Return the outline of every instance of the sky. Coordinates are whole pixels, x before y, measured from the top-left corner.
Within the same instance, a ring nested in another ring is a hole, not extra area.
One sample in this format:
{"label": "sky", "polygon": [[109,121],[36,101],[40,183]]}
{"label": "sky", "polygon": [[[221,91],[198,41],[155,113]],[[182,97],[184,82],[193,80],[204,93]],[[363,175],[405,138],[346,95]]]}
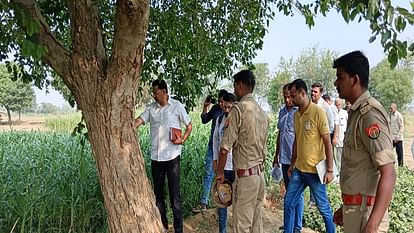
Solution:
{"label": "sky", "polygon": [[[368,41],[371,36],[371,32],[368,22],[363,21],[359,22],[351,22],[348,24],[343,20],[342,16],[335,12],[329,12],[326,17],[318,16],[315,20],[315,26],[310,29],[305,23],[304,17],[298,14],[291,17],[277,12],[275,18],[271,22],[268,29],[268,33],[265,35],[263,47],[257,54],[256,58],[252,61],[255,63],[268,63],[271,73],[274,73],[281,58],[287,59],[291,58],[295,59],[303,50],[317,45],[319,49],[328,49],[332,51],[336,51],[340,55],[356,50],[362,50],[368,58],[372,67],[381,61],[385,56],[378,37],[372,44]],[[47,95],[44,90],[40,90],[36,88],[35,93],[36,93],[37,103],[46,102],[52,103],[60,107],[65,101],[59,93],[51,89]],[[410,39],[414,40],[414,26],[408,26],[400,39]],[[409,1],[405,0],[394,1],[404,7],[409,7]]]}
{"label": "sky", "polygon": [[[368,58],[371,68],[381,61],[385,56],[378,37],[373,43],[369,43],[369,39],[372,35],[369,27],[369,23],[365,21],[357,22],[351,22],[348,24],[344,21],[341,15],[335,12],[329,12],[326,17],[318,16],[315,21],[315,26],[310,29],[305,23],[304,17],[298,14],[292,17],[277,14],[269,26],[268,32],[264,39],[263,49],[259,51],[257,56],[254,60],[255,63],[268,63],[271,72],[273,73],[282,57],[286,59],[292,58],[296,59],[302,50],[316,46],[320,49],[327,49],[338,52],[339,56],[355,50],[362,50]],[[414,38],[414,26],[407,27],[405,31],[402,35],[401,39]],[[408,1],[393,1],[397,3],[406,2],[401,6],[408,5]]]}

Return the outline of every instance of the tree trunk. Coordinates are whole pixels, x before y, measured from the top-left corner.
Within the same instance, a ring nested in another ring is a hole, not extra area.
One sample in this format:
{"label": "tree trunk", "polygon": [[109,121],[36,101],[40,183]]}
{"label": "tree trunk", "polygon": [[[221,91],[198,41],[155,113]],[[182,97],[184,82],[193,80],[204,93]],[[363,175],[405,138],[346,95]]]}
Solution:
{"label": "tree trunk", "polygon": [[7,113],[8,117],[8,122],[10,126],[12,125],[11,116],[11,112],[9,108],[6,108]]}
{"label": "tree trunk", "polygon": [[133,117],[132,111],[124,111],[125,108],[133,109],[131,103],[125,99],[120,99],[116,93],[126,92],[120,88],[111,94],[107,95],[103,93],[96,98],[96,102],[92,106],[82,105],[83,112],[88,129],[89,137],[95,157],[99,174],[101,189],[104,197],[106,209],[108,214],[108,222],[112,232],[143,232],[161,232],[162,227],[158,210],[155,205],[153,192],[145,171],[145,166],[144,162],[135,133],[132,127]]}
{"label": "tree trunk", "polygon": [[21,119],[21,110],[19,110],[18,113],[18,120],[20,123]]}
{"label": "tree trunk", "polygon": [[38,42],[47,48],[47,52],[43,55],[42,60],[55,70],[73,94],[78,106],[83,112],[93,153],[96,160],[100,183],[108,216],[108,224],[112,233],[157,233],[163,231],[158,209],[155,204],[155,198],[145,170],[144,160],[133,127],[133,111],[143,63],[143,54],[149,17],[149,0],[116,0],[115,31],[110,59],[106,52],[99,10],[97,2],[88,0],[66,1],[69,13],[71,32],[71,50],[69,51],[57,40],[37,6],[35,0],[14,0],[32,20],[39,22],[39,29],[36,35]]}

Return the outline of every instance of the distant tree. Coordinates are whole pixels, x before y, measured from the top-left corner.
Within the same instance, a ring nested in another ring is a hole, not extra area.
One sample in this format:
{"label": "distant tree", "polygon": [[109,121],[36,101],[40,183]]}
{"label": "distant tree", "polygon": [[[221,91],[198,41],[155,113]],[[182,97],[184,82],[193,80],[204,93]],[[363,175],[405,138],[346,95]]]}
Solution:
{"label": "distant tree", "polygon": [[4,64],[0,64],[0,104],[7,110],[8,120],[9,124],[11,124],[11,111],[17,111],[19,116],[19,122],[21,118],[21,111],[26,108],[30,108],[35,100],[35,96],[34,91],[30,83],[24,83],[19,77],[14,81],[11,79],[12,75],[8,71]]}
{"label": "distant tree", "polygon": [[37,112],[41,114],[55,114],[59,112],[61,112],[60,111],[59,107],[51,103],[45,102],[41,102],[39,106]]}
{"label": "distant tree", "polygon": [[269,87],[270,88],[267,93],[268,99],[273,111],[277,111],[283,103],[283,98],[281,94],[281,87],[288,82],[294,79],[303,79],[309,86],[316,82],[320,82],[324,87],[324,92],[332,96],[336,95],[336,91],[334,87],[335,71],[332,67],[332,62],[337,56],[337,52],[326,49],[319,49],[318,46],[314,46],[307,49],[302,50],[297,59],[292,58],[288,59],[282,58],[279,63],[275,78],[271,80]]}
{"label": "distant tree", "polygon": [[284,85],[288,83],[292,80],[292,76],[290,72],[288,70],[284,69],[279,71],[275,74],[275,76],[270,82],[268,93],[267,95],[268,101],[271,107],[272,111],[277,113],[277,112],[283,104],[283,100],[282,89]]}
{"label": "distant tree", "polygon": [[413,82],[414,72],[412,62],[408,60],[403,60],[393,69],[390,68],[390,64],[387,59],[384,59],[376,66],[371,70],[370,80],[370,84],[369,89],[371,94],[375,97],[383,104],[387,110],[392,102],[396,103],[399,109],[404,109],[411,101],[413,97]]}
{"label": "distant tree", "polygon": [[239,70],[248,69],[252,70],[253,74],[255,75],[256,83],[255,89],[253,94],[258,100],[259,104],[263,105],[263,104],[267,103],[267,95],[269,88],[269,83],[271,79],[271,75],[269,69],[269,64],[267,63],[255,63],[250,66],[244,66]]}
{"label": "distant tree", "polygon": [[333,84],[335,77],[335,71],[332,67],[332,63],[334,59],[338,56],[338,53],[327,49],[319,49],[318,46],[313,46],[313,47],[303,50],[293,64],[293,77],[303,79],[309,86],[316,82],[318,82],[322,84],[324,88],[324,93],[331,95],[331,96],[337,94]]}

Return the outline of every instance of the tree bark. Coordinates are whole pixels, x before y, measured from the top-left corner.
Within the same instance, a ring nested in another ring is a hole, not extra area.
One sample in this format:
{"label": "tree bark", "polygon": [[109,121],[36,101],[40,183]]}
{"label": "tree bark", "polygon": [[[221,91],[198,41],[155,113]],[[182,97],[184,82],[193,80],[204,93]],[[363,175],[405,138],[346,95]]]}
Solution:
{"label": "tree bark", "polygon": [[70,53],[57,41],[36,5],[35,0],[15,0],[31,19],[40,22],[40,28],[37,34],[38,41],[48,49],[42,59],[58,73],[73,94],[79,107],[83,112],[93,153],[96,161],[101,187],[108,216],[108,221],[111,232],[116,233],[136,232],[151,233],[161,232],[162,226],[152,189],[146,174],[144,160],[133,127],[133,117],[134,105],[143,63],[143,54],[149,17],[149,0],[118,0],[115,21],[115,32],[111,58],[107,58],[103,39],[97,2],[88,0],[67,1],[72,29],[72,49]]}
{"label": "tree bark", "polygon": [[8,117],[8,122],[10,126],[12,125],[11,116],[11,112],[9,108],[6,108],[7,113]]}

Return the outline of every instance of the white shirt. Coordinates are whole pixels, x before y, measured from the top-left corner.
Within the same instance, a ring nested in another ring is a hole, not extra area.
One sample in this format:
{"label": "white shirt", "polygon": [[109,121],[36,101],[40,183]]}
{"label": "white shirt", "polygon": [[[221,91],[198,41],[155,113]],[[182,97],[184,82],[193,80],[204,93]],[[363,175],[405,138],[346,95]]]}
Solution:
{"label": "white shirt", "polygon": [[[218,160],[219,152],[220,148],[220,144],[222,140],[224,132],[225,126],[224,128],[227,118],[224,114],[221,118],[221,116],[217,117],[213,135],[213,160]],[[231,171],[233,170],[232,157],[232,151],[231,149],[228,153],[226,163],[224,169],[225,170]],[[219,122],[219,121],[222,117],[221,122]]]}
{"label": "white shirt", "polygon": [[318,106],[324,109],[328,120],[328,124],[330,133],[333,133],[334,131],[334,116],[332,110],[332,109],[328,103],[322,98],[320,98],[317,103]]}
{"label": "white shirt", "polygon": [[173,159],[180,155],[182,150],[182,145],[175,145],[170,139],[170,133],[171,127],[177,128],[181,128],[181,123],[187,126],[191,121],[191,120],[184,107],[180,102],[176,100],[169,97],[167,104],[164,106],[159,105],[156,101],[148,105],[146,109],[140,116],[145,123],[150,122],[151,149],[151,160],[158,161],[168,161]]}
{"label": "white shirt", "polygon": [[339,122],[339,130],[337,140],[338,138],[337,144],[334,146],[337,147],[343,147],[343,144],[345,132],[347,127],[348,113],[346,110],[340,108],[339,113],[337,109],[336,111],[338,116]]}
{"label": "white shirt", "polygon": [[398,111],[397,111],[394,113],[391,112],[390,117],[391,128],[392,140],[401,141],[403,140],[404,124],[403,118],[400,112]]}

